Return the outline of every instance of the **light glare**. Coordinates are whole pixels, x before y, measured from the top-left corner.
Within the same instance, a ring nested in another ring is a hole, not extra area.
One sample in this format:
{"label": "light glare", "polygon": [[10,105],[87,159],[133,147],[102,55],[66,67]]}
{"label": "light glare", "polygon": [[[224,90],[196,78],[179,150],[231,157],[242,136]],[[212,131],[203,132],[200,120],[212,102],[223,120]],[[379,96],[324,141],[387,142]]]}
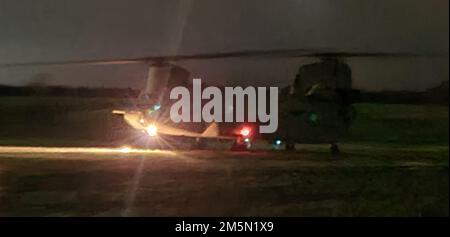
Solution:
{"label": "light glare", "polygon": [[121,147],[119,151],[123,153],[128,153],[132,150],[131,149],[130,147],[122,147],[122,149]]}
{"label": "light glare", "polygon": [[245,137],[249,136],[250,132],[250,129],[246,128],[243,128],[240,132],[241,135]]}
{"label": "light glare", "polygon": [[152,137],[157,135],[157,127],[155,125],[151,125],[147,127],[146,131],[149,136],[153,136]]}

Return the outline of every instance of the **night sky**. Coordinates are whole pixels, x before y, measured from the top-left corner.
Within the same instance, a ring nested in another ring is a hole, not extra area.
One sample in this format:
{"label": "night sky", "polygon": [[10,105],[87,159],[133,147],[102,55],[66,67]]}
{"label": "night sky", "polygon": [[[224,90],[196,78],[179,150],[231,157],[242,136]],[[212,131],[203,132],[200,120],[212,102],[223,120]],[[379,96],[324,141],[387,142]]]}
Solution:
{"label": "night sky", "polygon": [[[327,48],[352,51],[383,51],[425,53],[448,53],[449,31],[449,12],[448,0],[385,0],[381,1],[341,0],[194,0],[127,1],[97,0],[0,0],[0,63],[89,59],[129,58],[170,54],[201,53],[245,50],[252,49]],[[423,90],[449,79],[448,56],[440,57],[406,58],[353,58],[348,60],[352,67],[354,77],[353,86],[358,89],[375,90]],[[226,85],[265,85],[282,86],[291,83],[299,66],[314,59],[261,59],[235,59],[200,61],[187,61],[179,64],[192,71],[193,75],[211,83]],[[105,87],[142,87],[147,66],[138,64],[117,66],[68,66],[0,68],[0,84],[17,85],[27,85],[38,72],[52,74],[47,83],[53,85]]]}

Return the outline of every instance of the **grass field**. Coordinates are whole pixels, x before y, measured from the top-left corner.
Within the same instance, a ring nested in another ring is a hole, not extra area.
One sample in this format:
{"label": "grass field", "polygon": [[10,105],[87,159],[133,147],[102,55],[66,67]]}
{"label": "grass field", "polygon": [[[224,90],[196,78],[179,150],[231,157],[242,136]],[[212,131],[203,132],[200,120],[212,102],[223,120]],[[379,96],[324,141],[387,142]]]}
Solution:
{"label": "grass field", "polygon": [[342,154],[338,158],[330,156],[327,145],[298,145],[298,151],[291,153],[280,151],[261,151],[238,153],[223,151],[157,151],[122,153],[116,150],[105,152],[86,150],[63,152],[44,151],[38,152],[10,152],[3,146],[103,146],[102,139],[108,138],[111,127],[119,126],[109,113],[116,105],[127,105],[128,101],[101,99],[41,98],[22,97],[18,98],[0,97],[0,187],[0,216],[222,216],[449,216],[449,189],[448,106],[356,104],[357,119],[348,135],[341,143]]}
{"label": "grass field", "polygon": [[[124,123],[122,119],[111,114],[111,110],[123,107],[129,107],[133,105],[132,100],[99,98],[41,97],[0,97],[0,145],[30,145],[73,146],[107,145],[111,138],[111,133],[116,130],[129,128]],[[374,143],[385,145],[448,145],[449,127],[448,106],[424,105],[410,105],[356,104],[357,118],[343,142]]]}

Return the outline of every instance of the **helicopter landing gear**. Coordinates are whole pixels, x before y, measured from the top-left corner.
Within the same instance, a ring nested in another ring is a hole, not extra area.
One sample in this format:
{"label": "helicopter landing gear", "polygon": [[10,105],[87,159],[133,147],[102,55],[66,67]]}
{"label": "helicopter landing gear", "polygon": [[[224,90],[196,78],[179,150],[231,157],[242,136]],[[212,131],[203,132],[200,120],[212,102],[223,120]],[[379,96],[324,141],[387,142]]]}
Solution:
{"label": "helicopter landing gear", "polygon": [[331,143],[330,146],[330,151],[333,156],[336,156],[340,154],[340,151],[338,145],[335,143]]}
{"label": "helicopter landing gear", "polygon": [[285,150],[288,151],[294,151],[296,150],[295,145],[295,144],[292,140],[288,140],[286,141]]}
{"label": "helicopter landing gear", "polygon": [[251,147],[251,142],[250,138],[245,138],[241,136],[240,135],[234,142],[231,148],[231,151],[249,151]]}

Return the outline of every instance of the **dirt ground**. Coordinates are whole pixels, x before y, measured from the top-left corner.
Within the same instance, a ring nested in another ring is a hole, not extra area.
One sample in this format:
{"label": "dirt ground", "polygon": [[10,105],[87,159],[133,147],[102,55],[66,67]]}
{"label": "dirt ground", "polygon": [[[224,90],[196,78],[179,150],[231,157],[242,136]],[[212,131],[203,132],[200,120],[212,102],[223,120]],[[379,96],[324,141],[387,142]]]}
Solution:
{"label": "dirt ground", "polygon": [[278,151],[231,152],[227,151],[153,151],[85,148],[32,149],[28,148],[0,147],[0,216],[448,216],[449,200],[448,146],[385,147],[357,144],[344,144],[342,156],[332,157],[324,146],[304,146],[294,153]]}

